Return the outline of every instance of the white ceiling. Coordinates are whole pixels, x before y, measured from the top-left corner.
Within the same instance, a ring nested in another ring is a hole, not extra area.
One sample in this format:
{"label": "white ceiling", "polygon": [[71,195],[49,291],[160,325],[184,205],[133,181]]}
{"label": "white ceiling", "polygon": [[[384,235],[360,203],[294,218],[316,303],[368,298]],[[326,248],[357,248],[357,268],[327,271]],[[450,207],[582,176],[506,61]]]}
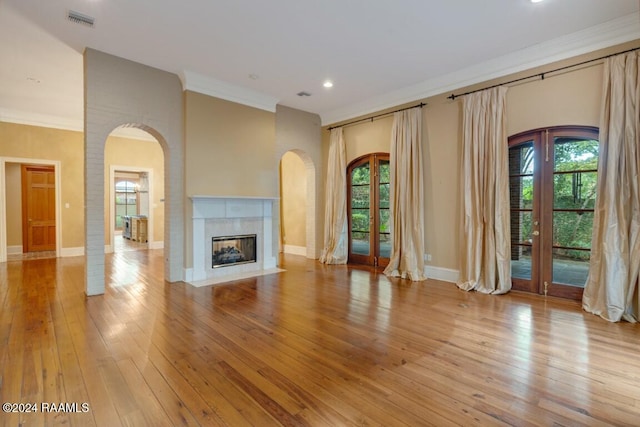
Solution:
{"label": "white ceiling", "polygon": [[[546,63],[640,38],[639,0],[550,0],[532,5],[529,0],[266,0],[0,0],[0,120],[23,122],[81,129],[83,114],[82,53],[85,46],[181,75],[184,87],[235,100],[254,100],[259,107],[278,104],[320,114],[324,125],[455,89]],[[93,29],[66,20],[69,9],[96,18]],[[329,78],[335,86],[326,90],[321,84]],[[311,92],[311,97],[297,97],[299,91]]]}

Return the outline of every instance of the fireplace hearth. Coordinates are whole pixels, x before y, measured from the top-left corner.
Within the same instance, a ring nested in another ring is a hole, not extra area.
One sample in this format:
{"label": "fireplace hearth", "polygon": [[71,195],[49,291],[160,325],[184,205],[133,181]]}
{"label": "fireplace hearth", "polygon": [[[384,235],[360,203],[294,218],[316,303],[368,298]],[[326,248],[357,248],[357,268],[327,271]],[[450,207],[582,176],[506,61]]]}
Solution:
{"label": "fireplace hearth", "polygon": [[216,268],[241,264],[256,262],[256,234],[249,235],[221,236],[212,237],[212,268]]}

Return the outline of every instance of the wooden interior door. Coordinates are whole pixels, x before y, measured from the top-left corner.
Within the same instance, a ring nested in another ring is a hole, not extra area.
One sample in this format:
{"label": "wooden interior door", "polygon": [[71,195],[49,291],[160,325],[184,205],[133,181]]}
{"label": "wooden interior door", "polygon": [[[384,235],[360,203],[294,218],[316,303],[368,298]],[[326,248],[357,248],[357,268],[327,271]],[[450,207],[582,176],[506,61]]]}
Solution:
{"label": "wooden interior door", "polygon": [[56,250],[56,228],[55,205],[55,175],[53,166],[33,165],[26,165],[22,164],[22,203],[23,233],[23,252],[51,251]]}

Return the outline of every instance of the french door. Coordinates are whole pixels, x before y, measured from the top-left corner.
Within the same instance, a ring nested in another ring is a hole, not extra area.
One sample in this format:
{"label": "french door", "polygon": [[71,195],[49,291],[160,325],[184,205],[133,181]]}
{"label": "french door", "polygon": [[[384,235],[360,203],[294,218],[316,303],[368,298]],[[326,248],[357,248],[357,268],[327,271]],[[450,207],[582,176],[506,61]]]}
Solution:
{"label": "french door", "polygon": [[378,266],[388,266],[391,251],[389,198],[390,184],[390,172],[389,155],[385,153],[375,153],[358,158],[351,163],[348,168],[348,205],[349,241],[349,262]]}
{"label": "french door", "polygon": [[569,126],[535,130],[509,137],[510,210],[511,214],[511,260],[513,289],[580,300],[587,279],[595,203],[599,146],[597,127],[567,127]]}

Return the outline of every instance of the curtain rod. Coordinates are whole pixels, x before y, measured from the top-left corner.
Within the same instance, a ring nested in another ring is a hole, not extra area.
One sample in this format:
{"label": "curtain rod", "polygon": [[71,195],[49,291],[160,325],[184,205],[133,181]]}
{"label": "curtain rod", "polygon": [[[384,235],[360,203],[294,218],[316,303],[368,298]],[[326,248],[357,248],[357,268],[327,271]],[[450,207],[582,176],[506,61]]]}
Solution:
{"label": "curtain rod", "polygon": [[539,77],[544,81],[545,75],[554,73],[568,69],[577,67],[594,62],[600,61],[611,57],[635,51],[640,49],[640,47],[630,49],[620,52],[607,55],[597,58],[585,61],[575,64],[562,67],[545,72],[534,74],[529,76],[516,79],[506,82],[490,86],[480,89],[470,91],[460,94],[453,94],[447,97],[447,99],[455,100],[455,98],[467,95],[478,92],[483,90],[490,89],[501,86],[507,85],[526,80],[534,78]]}
{"label": "curtain rod", "polygon": [[421,108],[427,105],[426,103],[421,103],[414,106],[403,108],[393,111],[376,115],[369,117],[352,121],[341,125],[329,127],[328,129],[329,131],[333,129],[350,125],[365,121],[372,121],[377,118],[393,114],[397,112],[403,111],[415,108]]}

